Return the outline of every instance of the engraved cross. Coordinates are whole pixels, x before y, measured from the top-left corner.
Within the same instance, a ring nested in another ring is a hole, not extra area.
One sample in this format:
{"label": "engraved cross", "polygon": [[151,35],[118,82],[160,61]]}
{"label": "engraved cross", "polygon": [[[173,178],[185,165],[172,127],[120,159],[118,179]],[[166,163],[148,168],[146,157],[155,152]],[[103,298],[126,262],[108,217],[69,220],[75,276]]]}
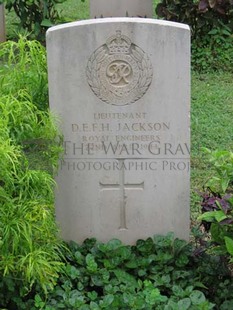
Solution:
{"label": "engraved cross", "polygon": [[119,190],[120,200],[120,225],[119,230],[127,229],[126,218],[126,203],[127,199],[126,190],[139,190],[143,191],[144,189],[144,182],[138,183],[125,183],[125,176],[124,163],[124,159],[117,159],[120,163],[122,168],[119,171],[119,183],[112,184],[108,184],[100,182],[99,182],[101,189],[101,191],[112,190]]}

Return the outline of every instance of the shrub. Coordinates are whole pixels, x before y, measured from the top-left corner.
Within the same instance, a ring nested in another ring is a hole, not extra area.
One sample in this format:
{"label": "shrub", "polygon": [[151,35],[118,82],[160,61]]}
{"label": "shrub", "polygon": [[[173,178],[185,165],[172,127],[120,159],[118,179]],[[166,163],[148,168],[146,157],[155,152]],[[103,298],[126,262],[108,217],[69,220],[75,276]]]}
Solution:
{"label": "shrub", "polygon": [[21,38],[18,43],[10,42],[3,44],[0,49],[6,63],[2,62],[0,66],[1,73],[9,73],[0,78],[2,89],[0,97],[0,224],[0,308],[15,309],[28,309],[23,306],[25,296],[37,285],[45,292],[54,286],[62,268],[61,255],[62,242],[58,237],[58,230],[54,216],[54,189],[55,183],[53,177],[58,165],[58,159],[61,152],[61,138],[54,118],[49,112],[40,110],[37,105],[41,108],[47,107],[42,101],[45,94],[44,87],[37,86],[36,79],[41,77],[42,85],[46,84],[44,76],[46,72],[40,72],[41,62],[44,63],[44,56],[43,49],[38,42],[29,42]]}
{"label": "shrub", "polygon": [[[36,139],[39,134],[40,139],[47,141],[47,140],[56,141],[57,132],[52,119],[47,113],[38,111],[31,102],[29,96],[21,97],[21,101],[11,96],[0,97],[0,160],[1,164],[0,175],[0,214],[1,218],[0,229],[0,270],[1,276],[6,277],[20,279],[29,289],[37,281],[45,290],[48,285],[54,284],[61,265],[59,255],[59,250],[60,242],[57,236],[57,227],[54,218],[53,194],[54,182],[53,177],[42,165],[40,170],[38,163],[35,169],[32,157],[28,157],[23,144],[24,139],[30,139],[33,135]],[[47,163],[51,172],[56,165],[60,151],[59,145],[52,145],[41,151],[49,154],[45,154]]]}
{"label": "shrub", "polygon": [[[54,290],[45,295],[37,285],[31,295],[21,298],[16,295],[13,282],[7,283],[10,290],[8,295],[16,299],[19,309],[43,310],[71,309],[88,310],[113,309],[117,310],[121,309],[170,310],[184,310],[213,309],[215,305],[217,309],[224,310],[231,309],[233,304],[232,293],[233,285],[230,273],[225,263],[219,256],[206,254],[206,248],[202,245],[194,246],[182,240],[176,238],[170,233],[166,236],[156,236],[143,240],[138,240],[134,246],[124,245],[121,241],[114,239],[104,244],[93,239],[88,239],[81,245],[72,242],[68,245],[69,249],[64,250],[64,261],[65,267],[59,275],[59,279]],[[199,230],[195,240],[203,238]],[[12,307],[7,309],[16,309]]]}
{"label": "shrub", "polygon": [[208,153],[210,162],[214,172],[206,185],[207,189],[202,195],[203,200],[202,203],[202,211],[203,215],[198,218],[203,221],[204,228],[211,233],[211,246],[213,250],[223,255],[227,255],[231,258],[230,261],[233,262],[233,153],[229,151],[220,151],[220,150],[212,152],[206,149]]}
{"label": "shrub", "polygon": [[193,39],[192,46],[192,67],[197,71],[201,72],[216,71],[221,70],[226,71],[233,72],[232,60],[233,56],[233,35],[228,26],[222,24],[222,27],[216,27],[211,30],[204,36],[200,38]]}
{"label": "shrub", "polygon": [[59,17],[59,13],[57,9],[56,5],[65,1],[66,0],[47,0],[43,1],[37,0],[32,1],[22,0],[0,0],[0,4],[5,2],[5,7],[10,11],[13,9],[20,20],[19,26],[27,31],[30,35],[30,37],[36,39],[44,41],[45,33],[49,26],[53,25]]}
{"label": "shrub", "polygon": [[20,36],[18,42],[10,41],[0,44],[0,83],[1,95],[13,95],[14,97],[18,97],[21,90],[25,90],[32,98],[32,102],[40,109],[43,110],[48,108],[48,88],[47,73],[46,52],[44,47],[37,41],[29,41],[26,37]]}
{"label": "shrub", "polygon": [[211,256],[194,248],[186,242],[176,238],[171,233],[166,236],[157,236],[143,240],[138,240],[135,246],[124,245],[118,240],[112,240],[105,244],[98,242],[94,239],[87,239],[81,246],[72,242],[69,246],[70,251],[65,253],[66,259],[65,271],[60,277],[58,283],[53,292],[44,299],[39,291],[35,297],[35,307],[39,309],[47,309],[51,310],[60,309],[98,310],[103,309],[135,309],[158,310],[213,309],[215,303],[218,309],[225,309],[220,307],[224,302],[226,306],[232,305],[232,285],[229,273],[221,260],[216,256]]}
{"label": "shrub", "polygon": [[233,70],[232,64],[233,50],[233,38],[232,34],[233,28],[233,0],[227,0],[223,1],[217,0],[201,0],[197,1],[193,0],[189,0],[185,1],[181,0],[163,0],[157,5],[156,10],[157,15],[160,17],[170,21],[185,23],[189,25],[191,29],[192,41],[192,65],[194,69],[198,71],[225,70]]}
{"label": "shrub", "polygon": [[201,0],[197,1],[193,0],[189,0],[185,1],[181,0],[163,0],[156,6],[156,12],[158,16],[166,19],[167,20],[184,23],[190,25],[192,33],[192,38],[201,40],[206,35],[213,29],[220,28],[224,25],[228,27],[232,32],[233,28],[233,24],[232,20],[233,16],[233,0],[227,0],[224,1],[220,0]]}

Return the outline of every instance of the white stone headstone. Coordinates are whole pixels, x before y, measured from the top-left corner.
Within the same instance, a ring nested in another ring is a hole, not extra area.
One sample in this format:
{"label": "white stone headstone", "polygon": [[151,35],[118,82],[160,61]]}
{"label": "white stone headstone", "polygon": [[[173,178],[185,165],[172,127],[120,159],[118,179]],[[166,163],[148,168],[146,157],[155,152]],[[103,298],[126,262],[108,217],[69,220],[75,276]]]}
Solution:
{"label": "white stone headstone", "polygon": [[90,0],[90,14],[91,18],[108,17],[144,17],[151,18],[153,14],[153,11],[152,0]]}
{"label": "white stone headstone", "polygon": [[131,18],[107,18],[72,23],[50,28],[47,34],[50,106],[53,111],[60,116],[64,140],[65,155],[62,160],[57,180],[56,207],[57,219],[61,226],[62,235],[65,240],[74,240],[80,242],[89,237],[95,237],[103,242],[116,237],[127,243],[133,243],[138,239],[173,231],[177,237],[189,239],[189,164],[190,121],[189,117],[190,105],[190,34],[189,27],[181,24],[149,19]]}
{"label": "white stone headstone", "polygon": [[6,40],[5,29],[5,20],[4,9],[4,5],[0,5],[0,43],[5,41]]}

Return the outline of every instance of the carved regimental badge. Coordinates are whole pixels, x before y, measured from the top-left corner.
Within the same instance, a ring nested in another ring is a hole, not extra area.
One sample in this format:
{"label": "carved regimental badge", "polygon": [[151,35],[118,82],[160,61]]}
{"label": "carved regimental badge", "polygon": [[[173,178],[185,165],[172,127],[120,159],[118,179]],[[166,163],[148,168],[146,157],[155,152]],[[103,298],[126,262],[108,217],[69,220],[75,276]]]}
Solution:
{"label": "carved regimental badge", "polygon": [[153,75],[152,65],[150,59],[142,49],[136,45],[132,43],[130,39],[126,36],[121,34],[121,31],[116,31],[116,35],[109,38],[106,43],[97,49],[91,56],[88,62],[86,72],[87,76],[87,80],[92,90],[98,98],[107,103],[120,106],[127,105],[135,102],[145,94],[151,83]]}

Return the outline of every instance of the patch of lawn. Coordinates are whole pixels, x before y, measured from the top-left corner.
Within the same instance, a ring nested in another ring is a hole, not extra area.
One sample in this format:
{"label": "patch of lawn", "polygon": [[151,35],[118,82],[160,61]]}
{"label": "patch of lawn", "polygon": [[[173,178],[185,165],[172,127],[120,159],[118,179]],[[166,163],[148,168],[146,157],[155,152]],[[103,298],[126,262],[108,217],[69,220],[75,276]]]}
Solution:
{"label": "patch of lawn", "polygon": [[227,72],[217,73],[213,73],[201,75],[193,73],[192,78],[192,93],[191,116],[191,191],[191,206],[193,218],[199,212],[199,203],[200,199],[196,193],[196,189],[201,190],[202,187],[211,175],[210,169],[202,148],[208,148],[212,150],[220,149],[233,150],[233,75]]}
{"label": "patch of lawn", "polygon": [[61,20],[61,21],[65,22],[69,22],[74,21],[88,19],[90,14],[89,13],[89,0],[85,0],[83,3],[81,0],[66,0],[65,2],[58,5],[58,9],[60,10]]}
{"label": "patch of lawn", "polygon": [[217,73],[202,75],[193,74],[192,85],[192,107],[191,111],[192,127],[192,139],[193,155],[197,157],[200,147],[206,147],[213,150],[217,148],[232,149],[233,145],[232,135],[233,133],[233,124],[232,120],[233,112],[233,85],[232,81],[233,75],[229,73]]}

